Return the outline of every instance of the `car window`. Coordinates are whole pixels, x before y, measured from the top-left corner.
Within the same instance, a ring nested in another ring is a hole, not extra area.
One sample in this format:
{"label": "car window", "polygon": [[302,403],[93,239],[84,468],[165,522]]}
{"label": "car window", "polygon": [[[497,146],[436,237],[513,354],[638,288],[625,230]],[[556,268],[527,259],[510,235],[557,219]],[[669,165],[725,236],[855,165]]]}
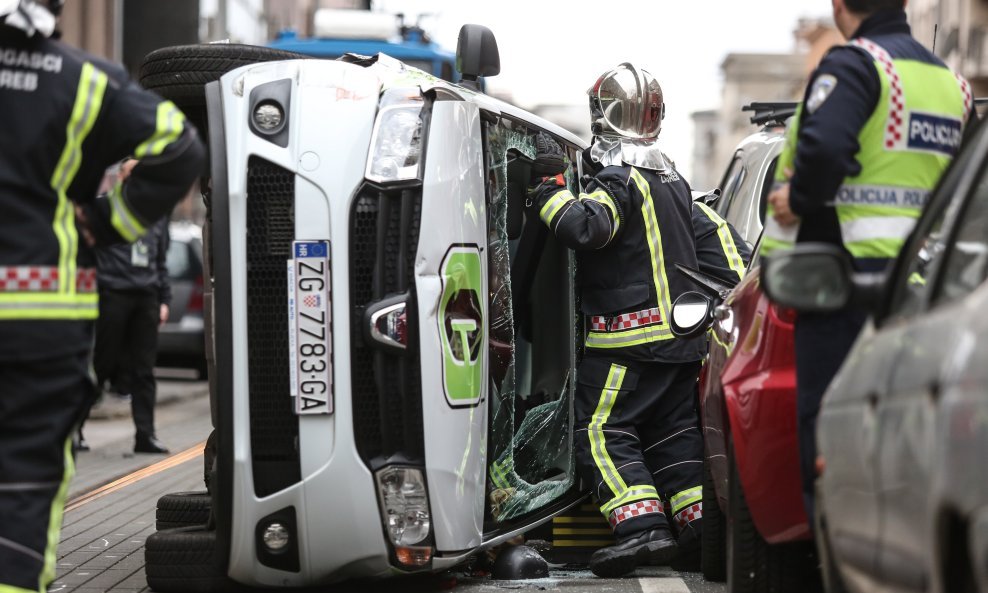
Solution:
{"label": "car window", "polygon": [[[571,412],[574,389],[576,333],[576,312],[568,305],[574,301],[572,255],[552,235],[534,212],[524,208],[531,176],[530,164],[536,153],[534,134],[524,123],[506,119],[488,126],[485,138],[488,156],[488,190],[489,358],[488,511],[493,522],[503,524],[539,511],[566,494],[577,484],[572,448],[573,421]],[[566,144],[567,171],[563,174],[570,192],[579,193],[577,164],[580,153]]]}
{"label": "car window", "polygon": [[733,194],[727,204],[726,211],[724,218],[733,225],[738,226],[749,219],[750,211],[754,197],[748,192],[739,192],[744,185],[744,175],[745,169],[742,167],[742,175],[734,189]]}
{"label": "car window", "polygon": [[950,243],[946,250],[946,257],[943,270],[939,280],[940,285],[935,300],[936,304],[953,301],[970,293],[984,281],[988,272],[988,174],[983,174],[975,189],[960,215]]}
{"label": "car window", "polygon": [[743,161],[739,153],[735,157],[725,174],[720,184],[721,192],[721,196],[715,209],[719,215],[726,218],[729,209],[744,179],[746,173]]}
{"label": "car window", "polygon": [[[923,310],[931,295],[932,280],[947,251],[947,234],[949,221],[956,219],[955,213],[960,209],[967,194],[964,190],[966,186],[965,172],[982,160],[983,151],[969,143],[968,149],[963,152],[949,168],[925,209],[923,214],[895,264],[887,312],[882,323],[910,317]],[[981,133],[978,144],[984,144],[985,133]]]}
{"label": "car window", "polygon": [[169,244],[168,251],[166,257],[166,264],[169,275],[172,279],[182,279],[190,276],[192,266],[190,250],[189,244],[185,242],[172,240]]}
{"label": "car window", "polygon": [[775,184],[775,174],[779,158],[775,156],[767,169],[763,182],[760,194],[759,203],[759,220],[763,225],[767,211],[767,203],[768,197],[772,190]]}

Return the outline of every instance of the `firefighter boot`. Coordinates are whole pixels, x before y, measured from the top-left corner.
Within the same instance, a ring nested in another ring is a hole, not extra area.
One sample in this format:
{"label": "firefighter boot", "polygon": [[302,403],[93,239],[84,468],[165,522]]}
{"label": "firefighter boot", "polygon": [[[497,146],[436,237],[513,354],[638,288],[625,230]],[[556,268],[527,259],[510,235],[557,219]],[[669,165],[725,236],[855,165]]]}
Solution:
{"label": "firefighter boot", "polygon": [[689,523],[678,533],[678,552],[670,564],[673,569],[678,571],[693,572],[698,572],[701,568],[701,549],[702,517]]}
{"label": "firefighter boot", "polygon": [[619,540],[617,544],[599,549],[590,557],[590,570],[599,577],[611,578],[628,574],[641,565],[666,565],[677,553],[677,543],[668,527],[661,526]]}

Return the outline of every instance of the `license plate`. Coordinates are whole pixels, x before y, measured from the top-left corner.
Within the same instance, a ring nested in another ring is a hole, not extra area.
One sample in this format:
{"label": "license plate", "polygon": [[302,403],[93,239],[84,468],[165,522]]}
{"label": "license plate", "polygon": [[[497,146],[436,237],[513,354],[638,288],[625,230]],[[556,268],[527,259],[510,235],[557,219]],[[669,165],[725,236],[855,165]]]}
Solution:
{"label": "license plate", "polygon": [[325,241],[295,241],[293,245],[293,259],[288,261],[288,298],[290,374],[291,393],[295,403],[295,412],[300,415],[319,414],[331,414],[333,410],[332,359],[332,329],[329,242]]}

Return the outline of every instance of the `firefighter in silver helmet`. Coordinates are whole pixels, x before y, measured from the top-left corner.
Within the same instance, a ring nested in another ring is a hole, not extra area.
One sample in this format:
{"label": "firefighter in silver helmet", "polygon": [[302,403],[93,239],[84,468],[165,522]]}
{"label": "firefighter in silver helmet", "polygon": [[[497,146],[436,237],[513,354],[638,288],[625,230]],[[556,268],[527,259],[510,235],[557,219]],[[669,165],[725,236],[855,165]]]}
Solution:
{"label": "firefighter in silver helmet", "polygon": [[[690,188],[660,148],[658,139],[665,110],[662,91],[654,75],[626,62],[600,76],[589,90],[593,144],[583,155],[586,182],[580,195],[574,197],[557,175],[535,178],[529,199],[540,217],[560,241],[577,252],[582,311],[588,317],[585,354],[579,368],[576,401],[576,454],[582,479],[590,486],[618,542],[594,552],[589,565],[597,576],[610,577],[629,573],[642,563],[665,564],[699,554],[703,443],[695,405],[696,381],[706,347],[705,338],[676,338],[670,327],[671,305],[679,295],[692,289],[689,281],[675,270],[675,263],[697,268],[734,283],[740,279],[750,254],[742,239],[713,211],[692,201]],[[537,139],[537,170],[550,173],[554,163],[562,163],[562,149],[544,132]]]}

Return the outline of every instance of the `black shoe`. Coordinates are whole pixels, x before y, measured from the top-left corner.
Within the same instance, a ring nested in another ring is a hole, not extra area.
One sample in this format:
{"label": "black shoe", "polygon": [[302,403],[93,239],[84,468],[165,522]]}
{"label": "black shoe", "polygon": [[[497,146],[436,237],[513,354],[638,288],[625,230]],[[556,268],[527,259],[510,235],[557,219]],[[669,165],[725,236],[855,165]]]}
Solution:
{"label": "black shoe", "polygon": [[164,454],[169,453],[169,449],[155,437],[151,436],[152,437],[138,437],[135,442],[134,451],[136,453],[149,453]]}
{"label": "black shoe", "polygon": [[590,558],[590,570],[599,577],[611,578],[621,576],[633,572],[639,565],[667,565],[676,554],[678,546],[676,540],[667,527],[660,527],[623,540],[614,545],[599,549]]}
{"label": "black shoe", "polygon": [[86,452],[91,450],[91,449],[87,441],[81,436],[73,441],[73,450],[77,452]]}

